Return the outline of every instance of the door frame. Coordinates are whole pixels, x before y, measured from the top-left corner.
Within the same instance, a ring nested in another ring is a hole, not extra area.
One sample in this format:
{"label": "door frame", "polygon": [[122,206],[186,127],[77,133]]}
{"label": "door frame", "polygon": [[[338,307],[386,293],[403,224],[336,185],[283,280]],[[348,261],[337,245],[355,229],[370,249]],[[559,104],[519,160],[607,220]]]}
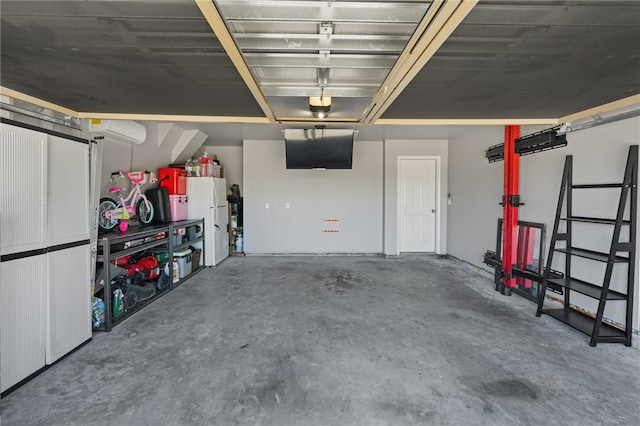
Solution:
{"label": "door frame", "polygon": [[435,160],[435,207],[436,211],[435,216],[435,249],[434,253],[439,254],[440,248],[440,236],[441,232],[440,228],[441,196],[441,180],[440,176],[441,164],[441,156],[397,156],[396,194],[396,254],[400,256],[401,250],[401,181],[401,162],[404,160]]}

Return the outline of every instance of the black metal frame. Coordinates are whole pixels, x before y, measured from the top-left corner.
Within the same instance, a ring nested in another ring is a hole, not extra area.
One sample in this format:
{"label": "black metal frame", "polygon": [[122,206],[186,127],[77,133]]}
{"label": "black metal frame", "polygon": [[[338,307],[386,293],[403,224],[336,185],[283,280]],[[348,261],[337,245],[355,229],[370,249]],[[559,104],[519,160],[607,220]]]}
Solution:
{"label": "black metal frame", "polygon": [[[166,225],[153,225],[131,228],[126,232],[122,233],[112,232],[102,233],[98,240],[98,246],[101,251],[96,260],[107,266],[113,259],[157,247],[164,247],[168,252],[170,285],[168,289],[157,293],[154,297],[137,304],[135,308],[118,318],[113,318],[112,301],[112,280],[110,268],[104,267],[102,276],[104,280],[103,288],[104,294],[105,323],[103,327],[92,329],[96,331],[111,331],[112,327],[175,288],[204,268],[203,266],[196,269],[175,284],[171,278],[173,274],[173,252],[193,244],[204,241],[204,231],[201,237],[194,238],[182,244],[174,245],[172,240],[174,230],[196,225],[204,226],[204,219],[173,222]],[[164,233],[166,237],[127,248],[112,251],[113,246],[133,240],[156,236],[160,233]],[[204,243],[203,245],[200,264],[204,266]]]}
{"label": "black metal frame", "polygon": [[563,147],[567,145],[566,134],[557,134],[561,127],[559,126],[521,137],[515,141],[515,152],[522,156],[554,149]]}
{"label": "black metal frame", "polygon": [[[498,221],[496,243],[496,252],[486,251],[484,259],[484,263],[494,268],[494,281],[496,285],[495,290],[500,292],[505,295],[510,295],[511,290],[520,295],[534,302],[538,301],[537,297],[528,292],[523,290],[517,286],[511,289],[504,286],[501,279],[503,274],[501,260],[503,219],[499,217]],[[540,229],[541,232],[539,244],[539,259],[537,271],[524,270],[519,268],[515,265],[511,268],[513,277],[522,277],[530,280],[538,284],[537,291],[538,295],[540,292],[540,284],[543,278],[544,252],[544,243],[546,239],[546,225],[542,223],[523,221],[518,221],[518,226]]]}
{"label": "black metal frame", "polygon": [[[572,166],[573,160],[571,155],[566,157],[546,269],[538,302],[537,317],[545,313],[590,336],[590,346],[595,346],[599,342],[623,343],[631,347],[634,288],[634,277],[636,260],[638,159],[638,145],[630,146],[622,183],[573,185]],[[577,189],[592,189],[594,188],[620,188],[620,198],[615,219],[610,219],[580,216],[572,216],[572,190]],[[597,224],[613,225],[614,229],[609,253],[605,253],[572,246],[572,222],[583,222]],[[596,285],[572,277],[571,264],[573,255],[596,261],[607,262],[602,285]],[[604,311],[607,300],[626,301],[626,324],[623,330],[603,322]],[[571,308],[570,299],[571,290],[599,300],[597,312],[593,318]],[[560,309],[543,309],[546,289],[551,283],[565,287],[564,307]],[[627,263],[627,286],[626,293],[609,290],[614,264]],[[548,273],[553,260],[554,251],[565,253],[565,277],[561,279],[550,277]],[[620,235],[623,226],[628,226],[629,234],[627,242],[620,242]],[[628,220],[623,219],[627,201],[630,201],[629,211],[630,215]],[[566,222],[566,232],[559,232],[560,221]],[[562,218],[562,208],[566,202],[566,216]],[[565,241],[565,248],[557,248],[556,244]],[[618,252],[627,252],[628,256],[620,256]]]}
{"label": "black metal frame", "polygon": [[[529,135],[523,136],[515,140],[514,152],[522,156],[536,153],[563,147],[568,144],[565,134],[557,134],[561,127],[560,125],[552,128],[546,129]],[[504,143],[491,146],[485,151],[485,156],[490,163],[504,160]]]}

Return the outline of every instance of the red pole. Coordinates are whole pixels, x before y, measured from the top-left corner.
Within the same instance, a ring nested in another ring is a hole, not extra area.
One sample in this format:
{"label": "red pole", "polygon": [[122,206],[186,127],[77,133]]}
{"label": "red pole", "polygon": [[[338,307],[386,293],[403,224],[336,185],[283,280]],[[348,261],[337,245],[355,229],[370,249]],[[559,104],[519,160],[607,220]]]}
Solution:
{"label": "red pole", "polygon": [[515,141],[520,135],[520,126],[510,125],[505,127],[504,154],[504,174],[503,217],[502,267],[504,274],[502,280],[502,284],[509,289],[516,287],[516,282],[512,275],[512,265],[516,262],[517,252],[518,202],[517,196],[519,189],[519,154],[515,154]]}

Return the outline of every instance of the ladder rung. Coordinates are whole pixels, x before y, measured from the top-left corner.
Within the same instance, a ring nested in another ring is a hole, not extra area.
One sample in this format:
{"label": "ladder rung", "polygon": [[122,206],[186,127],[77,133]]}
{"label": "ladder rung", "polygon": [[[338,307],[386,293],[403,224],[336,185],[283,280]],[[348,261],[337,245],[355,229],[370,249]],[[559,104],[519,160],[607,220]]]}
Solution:
{"label": "ladder rung", "polygon": [[[556,248],[555,251],[576,256],[598,261],[603,262],[608,262],[609,254],[604,252],[600,252],[592,250],[575,247],[568,248]],[[628,262],[630,258],[615,255],[613,261],[616,263]]]}
{"label": "ladder rung", "polygon": [[577,184],[571,185],[571,188],[576,189],[582,189],[603,188],[620,188],[624,185],[621,183],[611,183],[607,184]]}
{"label": "ladder rung", "polygon": [[[591,217],[575,216],[560,218],[560,220],[576,222],[594,223],[601,224],[607,224],[616,225],[616,219],[600,218]],[[630,220],[623,220],[620,224],[626,225],[630,225]]]}
{"label": "ladder rung", "polygon": [[619,251],[623,251],[627,252],[631,250],[632,246],[631,243],[625,242],[627,243],[617,243],[616,246],[616,250]]}
{"label": "ladder rung", "polygon": [[[548,282],[561,286],[580,293],[596,299],[602,298],[603,288],[601,287],[579,279],[568,277],[570,278],[549,279]],[[628,298],[626,294],[609,289],[607,293],[607,300],[627,300]]]}

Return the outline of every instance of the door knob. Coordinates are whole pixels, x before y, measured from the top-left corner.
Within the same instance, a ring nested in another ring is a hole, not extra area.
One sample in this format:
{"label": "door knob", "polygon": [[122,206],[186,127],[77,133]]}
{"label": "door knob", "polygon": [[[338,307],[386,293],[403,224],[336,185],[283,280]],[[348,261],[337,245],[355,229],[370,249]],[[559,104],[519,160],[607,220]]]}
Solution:
{"label": "door knob", "polygon": [[434,213],[435,213],[435,209],[432,209],[431,212]]}

